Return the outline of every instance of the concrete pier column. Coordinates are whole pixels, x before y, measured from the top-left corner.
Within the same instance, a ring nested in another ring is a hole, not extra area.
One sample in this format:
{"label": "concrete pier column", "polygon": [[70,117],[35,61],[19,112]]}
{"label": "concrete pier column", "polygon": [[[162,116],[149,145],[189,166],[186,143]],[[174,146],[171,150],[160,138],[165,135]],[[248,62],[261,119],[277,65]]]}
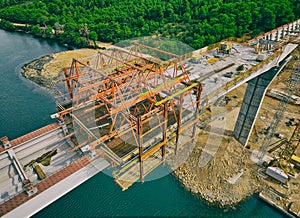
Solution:
{"label": "concrete pier column", "polygon": [[278,41],[279,41],[279,34],[280,34],[278,30],[277,29],[275,40]]}
{"label": "concrete pier column", "polygon": [[276,39],[277,31],[272,34],[273,36],[272,40],[275,41],[276,41]]}
{"label": "concrete pier column", "polygon": [[234,136],[242,145],[246,146],[248,141],[258,113],[262,103],[264,96],[269,85],[278,72],[276,69],[272,69],[249,81],[247,87],[244,97],[242,105],[236,123],[234,131]]}
{"label": "concrete pier column", "polygon": [[282,39],[284,36],[285,32],[284,28],[282,28],[281,33],[281,35],[279,39]]}

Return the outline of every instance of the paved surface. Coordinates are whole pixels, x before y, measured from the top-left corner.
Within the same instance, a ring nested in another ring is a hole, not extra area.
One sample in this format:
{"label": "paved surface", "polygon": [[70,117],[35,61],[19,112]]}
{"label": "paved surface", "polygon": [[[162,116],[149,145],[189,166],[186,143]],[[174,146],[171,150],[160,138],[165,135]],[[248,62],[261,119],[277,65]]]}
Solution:
{"label": "paved surface", "polygon": [[109,166],[108,162],[100,158],[95,160],[91,163],[87,157],[83,157],[83,158],[71,164],[57,173],[43,180],[35,186],[38,188],[38,193],[33,196],[29,197],[24,193],[21,193],[0,206],[0,215],[4,217],[26,217],[31,216],[48,205],[73,189],[105,168]]}

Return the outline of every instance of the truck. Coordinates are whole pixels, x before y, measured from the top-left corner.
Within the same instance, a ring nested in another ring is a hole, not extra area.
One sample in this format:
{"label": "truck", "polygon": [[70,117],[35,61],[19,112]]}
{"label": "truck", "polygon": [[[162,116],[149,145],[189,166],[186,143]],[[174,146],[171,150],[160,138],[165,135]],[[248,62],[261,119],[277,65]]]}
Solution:
{"label": "truck", "polygon": [[218,51],[220,53],[229,54],[232,48],[232,43],[230,42],[221,42],[219,46]]}

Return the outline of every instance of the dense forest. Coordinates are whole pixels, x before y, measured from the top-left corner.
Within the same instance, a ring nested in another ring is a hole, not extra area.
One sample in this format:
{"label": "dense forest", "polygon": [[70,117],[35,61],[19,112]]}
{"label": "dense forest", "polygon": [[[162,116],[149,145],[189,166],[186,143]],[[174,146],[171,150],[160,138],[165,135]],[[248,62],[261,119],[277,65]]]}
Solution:
{"label": "dense forest", "polygon": [[142,36],[155,35],[177,39],[190,45],[196,49],[232,36],[239,37],[245,34],[253,36],[299,18],[300,12],[300,0],[202,0],[89,0],[34,0],[30,1],[20,0],[0,0],[0,27],[4,29],[15,30],[15,26],[11,22],[27,24],[23,29],[37,35],[47,37],[56,38],[62,42],[81,47],[88,46],[88,39],[93,41],[97,40],[105,42],[116,42],[125,39]]}

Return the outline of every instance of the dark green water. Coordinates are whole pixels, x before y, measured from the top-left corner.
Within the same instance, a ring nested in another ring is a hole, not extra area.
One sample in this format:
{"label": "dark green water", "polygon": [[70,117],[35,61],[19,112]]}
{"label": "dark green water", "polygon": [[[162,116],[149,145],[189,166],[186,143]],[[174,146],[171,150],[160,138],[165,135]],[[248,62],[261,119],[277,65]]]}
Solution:
{"label": "dark green water", "polygon": [[[171,175],[162,178],[151,182],[147,182],[142,185],[138,183],[134,185],[128,190],[124,192],[115,184],[112,178],[102,173],[95,176],[49,206],[34,216],[37,217],[91,217],[124,216],[132,217],[137,216],[182,216],[186,217],[190,216],[197,217],[283,217],[281,214],[261,201],[255,196],[247,199],[238,205],[235,210],[229,210],[228,212],[213,206],[209,206],[202,200],[186,191],[176,179]],[[0,30],[0,136],[7,135],[12,139],[26,133],[38,128],[51,122],[49,115],[54,112],[55,108],[54,99],[44,90],[24,79],[20,76],[21,66],[26,63],[43,55],[64,50],[64,48],[55,43],[51,43],[44,40],[36,39],[29,35],[17,33],[11,33]],[[165,170],[163,167],[158,170]]]}

